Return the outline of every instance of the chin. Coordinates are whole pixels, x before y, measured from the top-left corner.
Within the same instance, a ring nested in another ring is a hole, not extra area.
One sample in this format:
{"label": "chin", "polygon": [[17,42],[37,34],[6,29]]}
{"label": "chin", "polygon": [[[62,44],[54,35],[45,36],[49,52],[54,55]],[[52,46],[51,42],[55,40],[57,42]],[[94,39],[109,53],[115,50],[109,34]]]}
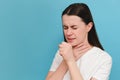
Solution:
{"label": "chin", "polygon": [[75,43],[67,42],[72,46],[76,46],[76,44]]}

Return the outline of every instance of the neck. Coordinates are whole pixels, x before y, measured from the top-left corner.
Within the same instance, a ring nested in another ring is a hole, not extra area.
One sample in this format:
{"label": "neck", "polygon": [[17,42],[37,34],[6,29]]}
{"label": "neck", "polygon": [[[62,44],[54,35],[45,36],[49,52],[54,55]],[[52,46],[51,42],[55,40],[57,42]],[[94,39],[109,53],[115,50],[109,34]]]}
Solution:
{"label": "neck", "polygon": [[81,47],[83,46],[86,46],[90,48],[94,47],[87,41],[83,41],[85,42],[82,42],[72,47],[74,48],[72,49]]}
{"label": "neck", "polygon": [[73,46],[73,50],[74,56],[76,59],[77,60],[88,51],[94,46],[90,45],[91,44],[87,42],[83,42],[75,46]]}

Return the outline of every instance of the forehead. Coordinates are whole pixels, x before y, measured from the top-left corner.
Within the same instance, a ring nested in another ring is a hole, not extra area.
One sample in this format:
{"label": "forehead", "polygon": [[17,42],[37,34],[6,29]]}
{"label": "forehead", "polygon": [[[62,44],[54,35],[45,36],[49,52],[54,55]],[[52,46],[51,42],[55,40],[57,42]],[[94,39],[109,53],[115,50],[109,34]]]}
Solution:
{"label": "forehead", "polygon": [[63,14],[62,19],[63,24],[67,25],[67,24],[71,25],[72,24],[78,24],[82,22],[83,23],[82,19],[80,17],[73,15],[64,15]]}

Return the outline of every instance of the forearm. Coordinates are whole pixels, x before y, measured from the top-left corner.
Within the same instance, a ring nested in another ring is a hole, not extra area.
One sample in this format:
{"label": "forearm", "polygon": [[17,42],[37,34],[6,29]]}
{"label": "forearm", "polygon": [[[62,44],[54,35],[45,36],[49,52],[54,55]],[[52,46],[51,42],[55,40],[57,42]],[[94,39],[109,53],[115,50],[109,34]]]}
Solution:
{"label": "forearm", "polygon": [[83,80],[82,76],[78,67],[77,66],[76,62],[74,60],[72,61],[67,63],[69,71],[71,76],[71,80]]}
{"label": "forearm", "polygon": [[49,75],[48,76],[46,79],[47,80],[63,80],[63,78],[68,69],[67,65],[66,65],[65,61],[62,61],[60,65],[57,69],[56,71]]}

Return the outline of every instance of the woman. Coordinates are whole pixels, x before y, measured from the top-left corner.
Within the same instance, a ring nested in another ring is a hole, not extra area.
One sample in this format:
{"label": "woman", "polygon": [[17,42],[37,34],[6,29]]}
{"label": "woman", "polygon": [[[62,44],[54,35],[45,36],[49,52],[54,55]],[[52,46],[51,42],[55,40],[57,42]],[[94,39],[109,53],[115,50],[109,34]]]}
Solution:
{"label": "woman", "polygon": [[111,70],[112,62],[111,56],[106,52],[104,50],[97,36],[93,19],[90,11],[87,5],[83,3],[76,3],[72,4],[65,9],[62,14],[62,20],[64,36],[65,41],[63,42],[59,45],[59,49],[53,61],[52,65],[48,74],[46,78],[46,80],[107,80],[109,79],[109,75]]}

